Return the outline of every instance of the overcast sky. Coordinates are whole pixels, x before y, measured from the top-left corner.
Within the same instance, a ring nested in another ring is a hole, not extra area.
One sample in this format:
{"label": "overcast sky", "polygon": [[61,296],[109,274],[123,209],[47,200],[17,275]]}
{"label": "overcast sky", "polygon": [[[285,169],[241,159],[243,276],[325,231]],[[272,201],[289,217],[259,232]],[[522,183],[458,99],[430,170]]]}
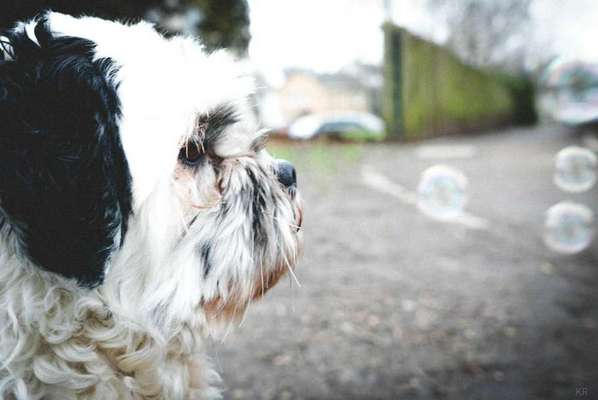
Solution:
{"label": "overcast sky", "polygon": [[[369,63],[378,63],[382,60],[383,39],[380,27],[385,15],[382,0],[249,0],[252,40],[249,50],[250,57],[259,69],[275,77],[285,68],[297,66],[323,71],[332,72],[356,60]],[[580,59],[598,62],[598,0],[535,0],[532,10],[533,43],[541,43],[567,59]],[[394,0],[392,17],[394,22],[424,36],[440,42],[446,37],[446,29],[429,15],[425,7],[425,0]]]}

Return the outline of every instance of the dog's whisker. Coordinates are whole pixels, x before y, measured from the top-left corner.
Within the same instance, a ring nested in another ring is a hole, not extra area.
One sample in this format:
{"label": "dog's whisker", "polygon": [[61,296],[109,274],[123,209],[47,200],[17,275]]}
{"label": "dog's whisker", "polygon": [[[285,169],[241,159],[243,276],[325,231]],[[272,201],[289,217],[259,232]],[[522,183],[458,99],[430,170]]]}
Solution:
{"label": "dog's whisker", "polygon": [[246,319],[246,317],[248,313],[249,307],[251,303],[252,302],[248,302],[244,309],[242,317],[238,325],[239,329],[243,325]]}
{"label": "dog's whisker", "polygon": [[185,231],[186,235],[189,231],[189,224],[186,223],[184,213],[180,207],[176,207],[176,212],[179,219],[179,222]]}
{"label": "dog's whisker", "polygon": [[221,339],[221,343],[224,343],[227,338],[231,332],[232,330],[232,320],[229,320],[227,324],[227,328],[224,334]]}
{"label": "dog's whisker", "polygon": [[265,286],[264,280],[264,276],[263,265],[264,264],[260,263],[260,269],[261,287],[261,296],[263,297],[265,293],[265,291],[264,284]]}
{"label": "dog's whisker", "polygon": [[205,205],[191,204],[191,207],[195,209],[204,210],[212,208],[216,205]]}
{"label": "dog's whisker", "polygon": [[202,210],[211,209],[217,207],[217,206],[225,204],[225,202],[221,199],[223,198],[218,198],[218,199],[208,203],[204,205],[192,203],[190,206],[195,209]]}
{"label": "dog's whisker", "polygon": [[293,270],[293,269],[285,254],[284,259],[284,261],[290,275],[294,280],[299,288],[303,287],[302,286]]}
{"label": "dog's whisker", "polygon": [[[288,226],[296,230],[297,232],[302,229],[302,226],[292,223],[286,222],[284,222],[288,224]],[[276,221],[281,222],[282,220],[278,217],[277,217],[272,214],[266,214],[274,221]]]}

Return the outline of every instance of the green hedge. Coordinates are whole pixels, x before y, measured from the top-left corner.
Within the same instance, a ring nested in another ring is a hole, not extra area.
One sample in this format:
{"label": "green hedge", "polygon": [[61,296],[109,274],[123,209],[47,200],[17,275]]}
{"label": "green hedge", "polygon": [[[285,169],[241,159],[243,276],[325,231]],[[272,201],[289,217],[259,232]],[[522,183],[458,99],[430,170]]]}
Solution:
{"label": "green hedge", "polygon": [[445,49],[415,36],[402,29],[387,23],[384,27],[385,35],[385,54],[384,75],[385,79],[384,112],[388,134],[407,139],[415,139],[450,132],[461,132],[504,124],[535,121],[533,109],[533,87],[527,79],[510,77],[497,73],[479,70],[466,65]]}

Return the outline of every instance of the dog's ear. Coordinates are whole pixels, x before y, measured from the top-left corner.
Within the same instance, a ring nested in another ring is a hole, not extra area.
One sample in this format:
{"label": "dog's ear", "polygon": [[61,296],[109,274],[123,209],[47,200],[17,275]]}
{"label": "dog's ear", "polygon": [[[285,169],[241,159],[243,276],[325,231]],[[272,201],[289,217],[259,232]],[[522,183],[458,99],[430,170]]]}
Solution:
{"label": "dog's ear", "polygon": [[115,67],[109,59],[93,60],[94,42],[72,37],[53,37],[43,16],[33,30],[18,27],[2,35],[4,57],[0,64],[0,215],[8,229],[4,230],[15,237],[19,252],[39,267],[77,280],[86,286],[100,283],[111,253],[123,240],[131,207],[130,178],[118,131],[119,105],[116,89],[111,79]]}

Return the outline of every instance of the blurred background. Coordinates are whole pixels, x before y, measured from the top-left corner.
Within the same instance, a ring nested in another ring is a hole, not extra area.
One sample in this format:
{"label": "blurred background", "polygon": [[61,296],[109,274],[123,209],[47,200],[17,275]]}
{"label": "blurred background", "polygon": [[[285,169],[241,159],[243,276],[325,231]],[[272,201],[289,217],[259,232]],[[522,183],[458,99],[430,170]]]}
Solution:
{"label": "blurred background", "polygon": [[598,4],[593,0],[269,0],[54,0],[2,0],[1,28],[44,9],[132,20],[143,18],[154,22],[165,32],[198,36],[209,50],[226,46],[249,65],[259,87],[253,100],[256,116],[273,131],[269,151],[295,163],[306,204],[304,258],[295,273],[249,309],[243,321],[209,350],[225,381],[225,399],[598,399],[598,241],[594,236],[598,207],[596,183],[598,140]]}

